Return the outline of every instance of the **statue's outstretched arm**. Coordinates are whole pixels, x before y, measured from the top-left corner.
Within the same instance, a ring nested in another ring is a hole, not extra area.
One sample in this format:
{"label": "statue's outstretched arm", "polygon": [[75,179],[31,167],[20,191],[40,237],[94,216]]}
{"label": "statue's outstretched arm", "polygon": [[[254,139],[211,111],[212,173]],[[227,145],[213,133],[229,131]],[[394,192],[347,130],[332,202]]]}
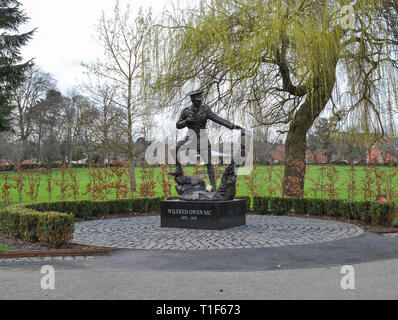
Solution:
{"label": "statue's outstretched arm", "polygon": [[209,108],[208,109],[208,119],[214,122],[232,130],[237,129],[241,128],[226,120],[220,117]]}

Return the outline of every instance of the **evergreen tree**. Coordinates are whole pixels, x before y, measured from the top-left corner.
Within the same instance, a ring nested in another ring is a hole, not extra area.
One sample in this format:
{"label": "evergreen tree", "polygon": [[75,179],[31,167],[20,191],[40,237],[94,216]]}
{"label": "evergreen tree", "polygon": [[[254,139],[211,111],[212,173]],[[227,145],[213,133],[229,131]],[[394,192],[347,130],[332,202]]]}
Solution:
{"label": "evergreen tree", "polygon": [[29,19],[21,8],[21,3],[15,0],[0,0],[0,132],[5,131],[10,129],[9,124],[9,116],[13,107],[11,100],[11,91],[19,86],[23,80],[25,71],[32,66],[32,61],[23,63],[20,50],[33,36],[34,30],[22,34],[18,34],[18,30],[19,26],[27,22]]}

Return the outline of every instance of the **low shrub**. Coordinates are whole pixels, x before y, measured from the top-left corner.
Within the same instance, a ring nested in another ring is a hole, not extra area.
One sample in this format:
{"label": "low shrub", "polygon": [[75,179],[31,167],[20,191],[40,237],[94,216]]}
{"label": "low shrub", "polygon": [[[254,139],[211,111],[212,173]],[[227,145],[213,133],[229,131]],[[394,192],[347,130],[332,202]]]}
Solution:
{"label": "low shrub", "polygon": [[298,215],[306,215],[307,213],[307,202],[302,200],[305,200],[303,199],[298,199],[294,198],[292,201],[293,211]]}
{"label": "low shrub", "polygon": [[325,200],[317,199],[304,199],[306,205],[306,209],[307,213],[308,214],[316,216],[324,216],[325,214]]}
{"label": "low shrub", "polygon": [[331,200],[325,200],[324,203],[323,209],[324,209],[323,213],[325,216],[332,217],[343,217],[344,215],[345,210],[344,208],[346,204],[342,201],[334,199],[329,199]]}
{"label": "low shrub", "polygon": [[13,171],[14,169],[14,165],[0,165],[0,171],[3,172]]}
{"label": "low shrub", "polygon": [[238,196],[237,199],[246,200],[246,211],[249,212],[252,210],[252,201],[250,196]]}
{"label": "low shrub", "polygon": [[37,226],[37,237],[40,242],[50,247],[56,248],[57,247],[68,242],[73,239],[74,223],[74,219],[73,215],[64,214],[56,213],[46,212],[38,215]]}
{"label": "low shrub", "polygon": [[74,224],[74,219],[73,215],[56,212],[40,212],[26,208],[21,205],[16,206],[12,206],[0,211],[0,227],[8,236],[31,242],[35,242],[39,241],[47,246],[55,248],[65,244],[73,238]]}
{"label": "low shrub", "polygon": [[255,197],[253,203],[255,211],[260,214],[272,214],[281,215],[291,213],[295,213],[299,215],[306,215],[334,217],[343,218],[360,221],[367,224],[386,226],[391,226],[395,219],[398,225],[397,210],[392,202],[384,203],[380,202],[362,201],[329,200],[315,199],[279,198]]}
{"label": "low shrub", "polygon": [[278,215],[283,215],[288,213],[292,211],[293,205],[293,199],[291,198],[283,198],[277,197],[275,198],[270,198],[269,203],[269,207],[271,212]]}
{"label": "low shrub", "polygon": [[6,209],[8,210],[4,210],[0,211],[0,227],[8,236],[16,238],[20,238],[22,234],[23,233],[20,233],[19,225],[20,217],[21,213],[18,211],[11,208]]}
{"label": "low shrub", "polygon": [[[0,229],[10,236],[32,242],[38,241],[50,247],[58,247],[68,242],[73,238],[74,224],[74,217],[84,220],[97,217],[121,214],[159,212],[161,198],[150,199],[142,198],[129,199],[94,201],[71,201],[51,202],[11,206],[0,211]],[[398,221],[396,209],[393,203],[387,203],[364,201],[324,200],[314,199],[276,198],[262,197],[253,197],[253,210],[260,214],[276,214],[281,215],[293,212],[299,215],[307,214],[320,216],[341,217],[361,221],[368,224],[376,224],[385,226],[398,225]],[[251,197],[239,197],[247,201],[248,212],[251,207]]]}
{"label": "low shrub", "polygon": [[113,215],[118,214],[141,213],[160,212],[160,204],[161,198],[136,198],[132,199],[107,200],[95,201],[84,200],[78,201],[70,201],[52,202],[32,204],[27,205],[24,207],[42,212],[47,211],[52,211],[73,214],[76,218],[85,220],[96,217]]}
{"label": "low shrub", "polygon": [[387,226],[391,226],[396,218],[397,218],[397,211],[395,206],[392,202],[387,204],[379,202],[373,202],[371,206],[371,212],[373,213],[370,217],[370,222],[373,224],[378,224]]}
{"label": "low shrub", "polygon": [[398,218],[397,216],[393,222],[393,226],[397,228],[398,228]]}
{"label": "low shrub", "polygon": [[84,220],[97,217],[118,214],[160,212],[160,198],[150,199],[138,199],[109,200],[99,201],[72,201],[50,202],[12,206],[0,211],[0,228],[7,234],[12,237],[22,239],[25,241],[34,242],[38,241],[50,247],[55,248],[67,243],[73,238],[74,222],[74,217]]}
{"label": "low shrub", "polygon": [[22,214],[20,214],[20,216],[18,228],[21,232],[20,237],[25,241],[32,242],[36,242],[38,241],[37,230],[38,222],[40,214],[41,213],[31,212],[26,212]]}
{"label": "low shrub", "polygon": [[254,197],[253,200],[253,208],[256,212],[261,214],[266,215],[269,213],[269,202],[270,198],[268,197]]}

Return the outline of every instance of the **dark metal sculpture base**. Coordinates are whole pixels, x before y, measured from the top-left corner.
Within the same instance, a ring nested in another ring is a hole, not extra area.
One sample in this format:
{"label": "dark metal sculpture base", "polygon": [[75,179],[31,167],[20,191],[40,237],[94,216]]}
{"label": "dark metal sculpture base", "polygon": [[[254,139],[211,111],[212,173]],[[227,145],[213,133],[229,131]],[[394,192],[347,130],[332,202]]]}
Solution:
{"label": "dark metal sculpture base", "polygon": [[194,201],[170,200],[170,201],[161,201],[161,227],[166,228],[179,228],[190,229],[213,230],[222,230],[246,225],[246,200],[218,201]]}

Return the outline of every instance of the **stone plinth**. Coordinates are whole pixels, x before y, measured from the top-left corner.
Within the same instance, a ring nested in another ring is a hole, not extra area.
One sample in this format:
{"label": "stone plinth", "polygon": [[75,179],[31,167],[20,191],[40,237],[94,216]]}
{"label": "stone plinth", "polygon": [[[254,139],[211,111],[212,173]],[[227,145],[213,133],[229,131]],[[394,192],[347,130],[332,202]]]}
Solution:
{"label": "stone plinth", "polygon": [[220,201],[193,201],[171,200],[169,201],[161,201],[161,227],[167,228],[199,229],[204,230],[220,230],[247,225],[246,224],[246,200]]}

